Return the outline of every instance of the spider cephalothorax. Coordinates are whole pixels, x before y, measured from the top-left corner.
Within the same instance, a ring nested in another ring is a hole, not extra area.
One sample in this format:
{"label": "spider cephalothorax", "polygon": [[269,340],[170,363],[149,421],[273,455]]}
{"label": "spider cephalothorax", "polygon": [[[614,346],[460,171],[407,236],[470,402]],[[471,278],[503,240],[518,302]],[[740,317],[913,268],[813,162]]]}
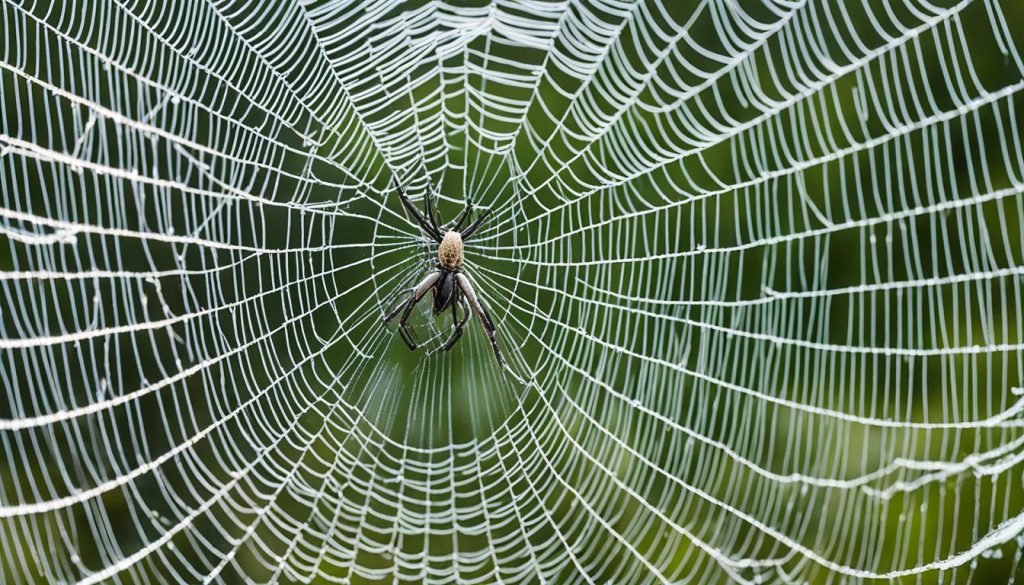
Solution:
{"label": "spider cephalothorax", "polygon": [[[486,212],[463,231],[462,227],[472,210],[472,204],[468,205],[450,229],[442,230],[438,225],[436,209],[431,204],[429,188],[424,195],[424,214],[420,213],[408,198],[402,188],[396,184],[397,193],[404,206],[413,217],[424,235],[438,244],[438,261],[436,267],[413,289],[409,298],[401,303],[383,319],[387,325],[402,311],[402,316],[399,322],[399,332],[411,351],[418,347],[408,320],[416,304],[430,290],[433,294],[433,308],[435,315],[451,308],[454,330],[452,335],[443,347],[445,351],[450,350],[462,335],[464,326],[474,311],[488,336],[496,357],[503,366],[507,365],[497,343],[494,325],[487,310],[476,295],[471,279],[463,270],[464,258],[464,243],[468,242],[487,216]],[[462,306],[463,315],[460,320],[457,309]]]}

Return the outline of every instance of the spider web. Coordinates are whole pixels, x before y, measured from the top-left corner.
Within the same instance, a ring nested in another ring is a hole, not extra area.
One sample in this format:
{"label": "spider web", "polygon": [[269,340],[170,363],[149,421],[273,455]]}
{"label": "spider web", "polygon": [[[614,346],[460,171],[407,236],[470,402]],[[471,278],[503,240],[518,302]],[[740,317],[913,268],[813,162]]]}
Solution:
{"label": "spider web", "polygon": [[[709,583],[1004,582],[1018,575],[1024,542],[1024,156],[1020,137],[1024,9],[1012,0],[781,0],[405,2],[3,1],[0,72],[0,582]],[[452,352],[438,351],[451,331],[449,315],[432,317],[424,301],[412,321],[423,347],[412,353],[380,319],[433,264],[434,252],[392,195],[395,178],[417,199],[435,184],[448,222],[470,201],[493,214],[467,249],[466,269],[494,317],[512,372],[500,369],[476,320]]]}

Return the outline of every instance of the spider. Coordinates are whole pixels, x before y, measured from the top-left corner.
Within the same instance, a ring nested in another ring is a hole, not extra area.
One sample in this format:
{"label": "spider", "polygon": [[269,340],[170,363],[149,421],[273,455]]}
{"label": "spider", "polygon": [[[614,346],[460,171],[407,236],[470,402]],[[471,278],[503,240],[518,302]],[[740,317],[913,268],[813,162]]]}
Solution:
{"label": "spider", "polygon": [[[455,331],[443,347],[444,352],[450,350],[462,336],[464,327],[471,315],[470,306],[477,315],[488,337],[499,364],[503,367],[508,368],[496,339],[496,329],[487,310],[476,294],[470,277],[463,271],[464,257],[464,247],[489,214],[489,210],[482,214],[463,231],[462,226],[471,214],[473,205],[469,203],[450,229],[443,230],[438,226],[436,206],[431,204],[429,188],[424,195],[424,214],[420,214],[396,180],[396,191],[405,209],[413,216],[424,235],[437,243],[438,262],[436,267],[411,291],[411,295],[382,320],[386,326],[402,311],[402,316],[399,322],[399,332],[410,350],[416,350],[418,346],[408,321],[414,307],[428,291],[433,292],[433,313],[438,316],[450,307]],[[458,318],[457,305],[463,308],[463,318]]]}

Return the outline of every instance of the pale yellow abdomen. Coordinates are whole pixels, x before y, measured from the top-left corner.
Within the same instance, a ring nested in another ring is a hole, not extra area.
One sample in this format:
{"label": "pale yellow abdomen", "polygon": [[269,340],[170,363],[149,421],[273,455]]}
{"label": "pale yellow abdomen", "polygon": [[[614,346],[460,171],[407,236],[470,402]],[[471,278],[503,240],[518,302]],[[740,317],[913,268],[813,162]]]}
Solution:
{"label": "pale yellow abdomen", "polygon": [[456,270],[461,269],[463,262],[463,243],[460,233],[453,231],[448,231],[444,236],[438,248],[438,254],[439,264],[444,268],[450,270]]}

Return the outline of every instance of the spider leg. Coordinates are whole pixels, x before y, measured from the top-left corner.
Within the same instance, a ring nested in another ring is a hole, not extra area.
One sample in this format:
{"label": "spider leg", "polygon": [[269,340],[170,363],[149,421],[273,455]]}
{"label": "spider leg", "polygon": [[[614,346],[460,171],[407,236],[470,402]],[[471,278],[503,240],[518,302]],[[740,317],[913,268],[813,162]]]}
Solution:
{"label": "spider leg", "polygon": [[419,347],[418,344],[412,336],[412,332],[411,327],[407,325],[404,318],[400,323],[399,330],[400,335],[411,351],[415,351]]}
{"label": "spider leg", "polygon": [[441,275],[441,271],[432,271],[416,286],[408,300],[400,304],[390,313],[383,320],[385,325],[389,324],[400,312],[404,311],[399,323],[399,330],[402,337],[411,350],[415,350],[417,347],[413,337],[413,332],[407,322],[416,303],[430,290],[435,286]]}
{"label": "spider leg", "polygon": [[[459,295],[458,303],[454,302],[451,304],[452,310],[453,322],[455,330],[453,335],[443,347],[444,352],[450,350],[463,334],[463,327],[468,321],[472,313],[464,295]],[[464,316],[461,322],[458,318],[456,309],[457,303],[463,307]]]}
{"label": "spider leg", "polygon": [[410,298],[406,301],[400,304],[390,313],[383,319],[384,324],[390,324],[397,314],[404,309],[411,312],[411,307],[415,305],[422,297],[429,290],[436,284],[441,275],[441,271],[432,271],[413,289]]}
{"label": "spider leg", "polygon": [[466,242],[490,214],[492,210],[492,208],[485,211],[465,230],[461,234],[462,242]]}
{"label": "spider leg", "polygon": [[424,194],[424,214],[434,229],[436,233],[440,234],[442,233],[439,225],[441,223],[437,209],[436,198],[432,203],[431,196],[435,194],[434,188],[432,183],[428,181],[428,188]]}
{"label": "spider leg", "polygon": [[460,232],[461,229],[465,221],[470,215],[473,209],[473,205],[472,201],[469,201],[463,211],[457,219],[452,231]]}
{"label": "spider leg", "polygon": [[388,316],[393,319],[405,304],[408,300],[408,296],[421,281],[420,274],[416,274],[403,279],[403,283],[400,287],[393,289],[388,295],[383,298],[382,302],[388,306],[396,307]]}
{"label": "spider leg", "polygon": [[418,345],[415,340],[412,328],[408,323],[408,320],[415,305],[418,299],[408,302],[399,323],[399,332],[403,340],[409,348],[410,350],[414,351],[417,349]]}
{"label": "spider leg", "polygon": [[486,309],[480,302],[476,295],[475,291],[469,278],[465,273],[456,273],[456,280],[462,292],[466,297],[479,318],[482,326],[487,334],[495,355],[502,367],[509,368],[501,352],[495,335],[496,329]]}
{"label": "spider leg", "polygon": [[395,179],[394,184],[401,201],[406,210],[411,214],[425,235],[437,242],[440,243],[441,237],[439,231],[428,222],[419,212],[409,199],[404,190]]}

